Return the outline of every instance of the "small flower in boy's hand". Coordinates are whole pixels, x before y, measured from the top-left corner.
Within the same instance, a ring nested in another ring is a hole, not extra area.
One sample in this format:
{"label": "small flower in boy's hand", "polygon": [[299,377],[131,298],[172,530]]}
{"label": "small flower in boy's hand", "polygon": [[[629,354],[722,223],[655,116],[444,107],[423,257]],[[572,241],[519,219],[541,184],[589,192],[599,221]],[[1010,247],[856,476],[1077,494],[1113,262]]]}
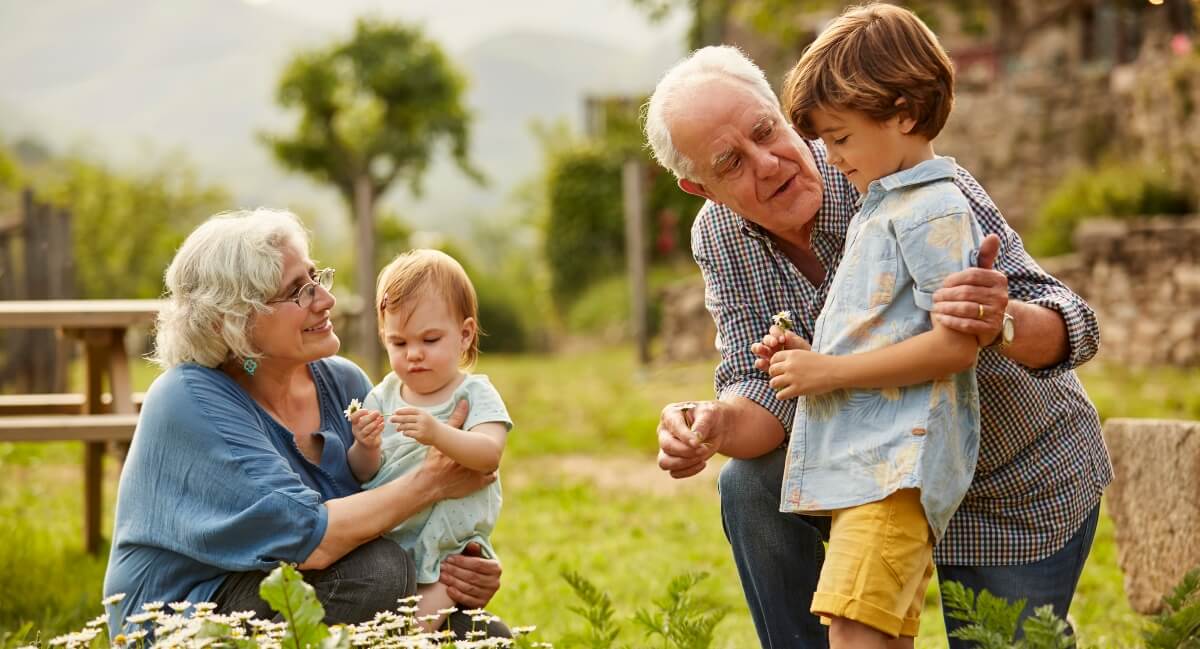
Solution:
{"label": "small flower in boy's hand", "polygon": [[785,331],[790,331],[794,329],[791,313],[789,310],[784,310],[772,316],[772,324],[779,327]]}
{"label": "small flower in boy's hand", "polygon": [[344,412],[345,417],[350,420],[352,415],[363,407],[361,403],[357,398],[353,398],[350,402]]}

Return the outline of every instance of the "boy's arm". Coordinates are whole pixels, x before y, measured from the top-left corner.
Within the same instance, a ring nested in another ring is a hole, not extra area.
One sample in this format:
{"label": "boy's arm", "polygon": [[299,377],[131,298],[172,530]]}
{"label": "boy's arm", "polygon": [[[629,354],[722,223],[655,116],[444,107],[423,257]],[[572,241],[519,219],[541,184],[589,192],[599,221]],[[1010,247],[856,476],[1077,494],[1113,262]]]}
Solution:
{"label": "boy's arm", "polygon": [[507,427],[501,422],[489,422],[481,423],[466,431],[443,424],[439,422],[435,438],[431,444],[443,452],[447,457],[468,468],[484,473],[489,473],[498,470],[507,435]]}
{"label": "boy's arm", "polygon": [[895,388],[929,382],[963,371],[974,365],[978,350],[976,337],[949,328],[935,322],[932,330],[877,350],[840,356],[816,353],[808,349],[792,349],[775,352],[770,365],[771,385],[780,399],[789,399],[804,395],[821,394],[840,389],[878,389]]}
{"label": "boy's arm", "polygon": [[[957,171],[956,183],[967,199],[972,213],[984,234],[997,234],[1001,241],[1001,252],[993,267],[1006,276],[1006,291],[1010,297],[1008,311],[1014,318],[1016,335],[1012,345],[998,352],[1024,366],[1035,377],[1050,378],[1086,363],[1097,353],[1100,340],[1100,330],[1095,314],[1086,301],[1059,280],[1045,272],[1025,250],[1020,236],[1007,224],[996,205],[970,174],[960,167]],[[938,305],[937,312],[957,328],[971,332],[979,325],[969,322],[977,309],[976,303],[983,302],[976,289],[948,281],[944,290],[935,295]],[[987,318],[995,324],[991,331],[998,331],[1000,313],[988,313]]]}

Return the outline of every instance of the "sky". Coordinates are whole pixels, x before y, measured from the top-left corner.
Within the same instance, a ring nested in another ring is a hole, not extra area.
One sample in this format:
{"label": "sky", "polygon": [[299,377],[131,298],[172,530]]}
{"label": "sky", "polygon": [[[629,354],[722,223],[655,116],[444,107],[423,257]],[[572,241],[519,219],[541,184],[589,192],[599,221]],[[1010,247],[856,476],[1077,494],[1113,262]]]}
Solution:
{"label": "sky", "polygon": [[665,41],[680,42],[689,19],[683,12],[676,11],[660,23],[651,24],[644,13],[629,0],[342,0],[242,0],[250,4],[267,8],[318,24],[339,28],[349,25],[358,14],[375,14],[423,24],[430,35],[453,51],[464,49],[491,35],[524,29],[553,32],[621,45],[632,50],[649,48]]}

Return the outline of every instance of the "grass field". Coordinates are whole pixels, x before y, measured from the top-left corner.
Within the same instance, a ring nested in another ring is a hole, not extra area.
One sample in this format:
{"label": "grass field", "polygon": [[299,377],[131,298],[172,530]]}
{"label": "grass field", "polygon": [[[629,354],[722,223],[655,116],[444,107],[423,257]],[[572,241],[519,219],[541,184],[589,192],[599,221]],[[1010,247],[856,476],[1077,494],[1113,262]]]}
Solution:
{"label": "grass field", "polygon": [[[757,646],[719,520],[714,467],[694,479],[674,482],[656,469],[654,431],[659,409],[665,402],[711,395],[711,363],[636,370],[630,349],[616,348],[552,356],[486,356],[478,370],[490,375],[508,402],[516,424],[504,462],[505,509],[493,540],[505,564],[504,586],[490,608],[514,624],[538,624],[540,639],[558,642],[584,625],[568,608],[575,603],[561,571],[578,571],[612,596],[619,617],[625,620],[663,594],[671,576],[692,570],[710,574],[698,591],[731,611],[718,628],[716,647],[745,648]],[[47,636],[78,627],[97,614],[105,559],[81,554],[80,446],[65,444],[0,444],[0,634],[30,620]],[[1081,373],[1103,415],[1200,419],[1199,371],[1141,371],[1095,366]],[[1130,611],[1124,595],[1109,519],[1104,516],[1071,613],[1083,646],[1108,647],[1136,646],[1141,618]],[[945,647],[936,591],[930,590],[919,647]],[[105,529],[110,529],[116,474],[111,465],[107,484]],[[134,381],[143,389],[154,376],[150,368],[138,368]],[[642,633],[626,623],[624,641],[639,647]]]}

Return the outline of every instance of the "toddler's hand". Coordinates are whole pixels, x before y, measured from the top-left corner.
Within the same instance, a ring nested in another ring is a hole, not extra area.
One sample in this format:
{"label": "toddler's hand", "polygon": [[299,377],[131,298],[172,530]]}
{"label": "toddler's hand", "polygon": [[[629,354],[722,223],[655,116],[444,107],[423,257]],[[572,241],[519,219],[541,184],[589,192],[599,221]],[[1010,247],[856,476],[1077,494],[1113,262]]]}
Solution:
{"label": "toddler's hand", "polygon": [[391,422],[396,425],[398,431],[425,445],[436,446],[436,442],[440,423],[427,410],[409,407],[396,410],[390,418]]}
{"label": "toddler's hand", "polygon": [[365,449],[374,450],[381,447],[381,435],[384,428],[384,418],[380,412],[361,408],[349,415],[353,435],[357,443],[361,444]]}

